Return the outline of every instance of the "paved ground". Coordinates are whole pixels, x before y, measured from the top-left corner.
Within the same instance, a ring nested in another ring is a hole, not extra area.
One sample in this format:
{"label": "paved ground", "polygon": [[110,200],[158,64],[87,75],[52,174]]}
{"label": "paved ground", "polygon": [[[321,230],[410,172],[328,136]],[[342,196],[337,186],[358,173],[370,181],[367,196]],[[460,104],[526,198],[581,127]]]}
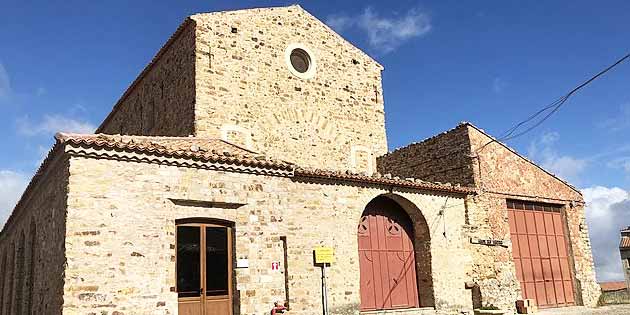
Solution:
{"label": "paved ground", "polygon": [[549,310],[541,310],[535,314],[542,315],[630,315],[630,304],[623,304],[625,305],[605,306],[592,309],[581,307],[577,307],[561,308]]}

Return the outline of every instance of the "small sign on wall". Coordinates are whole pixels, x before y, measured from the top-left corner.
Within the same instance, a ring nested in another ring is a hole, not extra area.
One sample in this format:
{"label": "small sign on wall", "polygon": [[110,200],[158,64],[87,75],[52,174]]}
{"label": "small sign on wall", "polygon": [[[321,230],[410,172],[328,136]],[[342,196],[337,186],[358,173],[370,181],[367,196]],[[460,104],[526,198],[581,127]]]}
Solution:
{"label": "small sign on wall", "polygon": [[275,272],[279,272],[280,270],[280,262],[272,262],[271,265],[271,271]]}
{"label": "small sign on wall", "polygon": [[490,246],[496,246],[507,247],[507,246],[504,241],[505,240],[493,239],[484,239],[474,238],[470,238],[470,243],[475,244]]}
{"label": "small sign on wall", "polygon": [[248,259],[237,259],[237,263],[236,267],[239,268],[248,268],[249,266],[249,264]]}
{"label": "small sign on wall", "polygon": [[330,264],[334,262],[335,262],[334,251],[332,247],[317,247],[314,249],[315,263],[318,264]]}

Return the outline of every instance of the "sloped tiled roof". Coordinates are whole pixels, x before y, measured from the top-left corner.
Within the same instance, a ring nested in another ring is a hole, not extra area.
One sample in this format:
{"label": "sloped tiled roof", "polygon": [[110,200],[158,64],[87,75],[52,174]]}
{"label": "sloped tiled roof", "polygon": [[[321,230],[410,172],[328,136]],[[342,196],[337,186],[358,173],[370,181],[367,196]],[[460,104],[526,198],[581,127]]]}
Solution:
{"label": "sloped tiled roof", "polygon": [[188,159],[195,159],[206,162],[244,165],[245,166],[265,168],[274,168],[286,170],[294,170],[293,176],[307,177],[325,179],[334,179],[353,182],[388,185],[448,192],[471,193],[473,189],[465,187],[423,181],[415,179],[403,179],[386,175],[382,176],[378,174],[371,176],[356,173],[302,168],[290,162],[270,159],[262,155],[222,140],[211,138],[184,137],[138,136],[118,135],[57,133],[56,138],[58,143],[70,144],[79,147],[87,147],[134,152],[143,154],[164,156]]}
{"label": "sloped tiled roof", "polygon": [[254,152],[222,140],[210,138],[182,137],[138,136],[129,136],[98,134],[82,134],[58,133],[55,137],[59,143],[69,143],[76,146],[104,148],[116,150],[125,150],[130,152],[189,159],[195,159],[206,162],[244,165],[252,167],[273,168],[288,170],[295,168],[293,164],[285,161],[270,159]]}
{"label": "sloped tiled roof", "polygon": [[428,182],[415,179],[405,179],[377,174],[371,176],[356,173],[302,168],[290,162],[270,159],[262,155],[222,140],[210,138],[181,137],[138,136],[95,134],[83,134],[59,133],[55,137],[59,143],[64,143],[79,147],[101,148],[115,151],[119,150],[149,155],[154,155],[187,159],[193,159],[205,162],[224,164],[233,164],[259,168],[267,168],[292,171],[291,176],[338,180],[350,182],[359,182],[367,184],[376,184],[436,191],[468,194],[474,192],[471,188],[446,184]]}
{"label": "sloped tiled roof", "polygon": [[[438,192],[462,194],[471,194],[476,192],[472,188],[455,185],[428,182],[410,178],[403,179],[386,175],[375,174],[371,176],[355,173],[301,168],[293,163],[281,160],[273,159],[222,140],[207,138],[185,137],[137,136],[120,135],[57,133],[55,137],[56,143],[50,151],[31,180],[14,209],[19,208],[38,182],[47,171],[49,165],[64,152],[82,155],[99,156],[103,155],[107,158],[125,158],[126,152],[146,157],[138,160],[151,163],[160,160],[151,157],[162,158],[173,158],[186,161],[180,165],[186,167],[194,166],[199,167],[210,164],[224,165],[225,170],[244,171],[244,169],[232,166],[248,167],[247,172],[290,177],[295,177],[390,186]],[[15,209],[0,232],[0,238],[6,229],[14,219]]]}
{"label": "sloped tiled roof", "polygon": [[386,175],[377,174],[373,175],[368,175],[355,173],[316,169],[309,169],[299,168],[295,170],[295,176],[325,179],[329,179],[352,182],[363,183],[368,184],[387,185],[406,188],[435,191],[457,193],[469,194],[475,191],[473,188],[457,185],[434,183],[411,178],[403,179]]}
{"label": "sloped tiled roof", "polygon": [[234,164],[252,167],[280,169],[293,171],[292,176],[306,177],[324,179],[334,179],[343,181],[395,186],[445,192],[464,193],[473,193],[473,189],[467,187],[455,186],[448,184],[434,183],[413,179],[405,179],[377,174],[371,176],[356,173],[302,168],[290,162],[270,159],[262,155],[219,139],[190,137],[129,136],[98,134],[83,134],[59,133],[55,137],[59,143],[64,143],[79,147],[89,147],[140,153],[142,154],[163,156],[187,159],[194,159],[204,162],[227,164]]}
{"label": "sloped tiled roof", "polygon": [[614,282],[605,282],[599,283],[601,290],[605,292],[616,291],[627,289],[626,283],[623,281],[616,281]]}

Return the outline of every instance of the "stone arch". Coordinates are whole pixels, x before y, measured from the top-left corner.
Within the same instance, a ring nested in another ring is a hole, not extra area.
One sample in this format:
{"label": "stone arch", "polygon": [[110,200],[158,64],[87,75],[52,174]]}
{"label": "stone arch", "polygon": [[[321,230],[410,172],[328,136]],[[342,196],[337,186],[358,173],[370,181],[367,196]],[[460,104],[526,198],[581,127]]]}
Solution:
{"label": "stone arch", "polygon": [[413,224],[414,236],[414,247],[416,258],[416,271],[420,304],[423,307],[435,307],[435,303],[432,268],[431,241],[431,233],[425,217],[420,209],[412,202],[403,196],[392,193],[381,195],[392,200],[402,207],[410,218]]}
{"label": "stone arch", "polygon": [[38,260],[37,259],[38,248],[37,247],[37,227],[35,222],[36,221],[32,219],[30,224],[29,233],[30,240],[28,246],[28,263],[26,273],[26,284],[25,288],[27,292],[25,299],[26,305],[24,309],[27,311],[27,314],[33,314],[34,302],[34,290],[36,273],[35,272],[35,266]]}
{"label": "stone arch", "polygon": [[7,250],[8,257],[7,264],[6,282],[5,286],[4,301],[7,301],[3,306],[4,311],[3,314],[13,314],[12,312],[14,287],[15,257],[15,244],[11,240]]}
{"label": "stone arch", "polygon": [[16,272],[15,277],[17,281],[15,287],[16,296],[15,300],[15,304],[16,314],[23,314],[24,301],[24,297],[25,271],[25,236],[24,231],[21,231],[19,238],[16,256],[15,263],[16,261]]}
{"label": "stone arch", "polygon": [[[369,202],[364,209],[358,229],[361,281],[361,310],[395,308],[430,307],[434,306],[433,282],[431,269],[430,236],[429,229],[425,219],[420,210],[411,202],[402,196],[394,194],[384,194],[376,197]],[[374,282],[371,288],[369,281]],[[413,265],[414,269],[408,269]],[[372,251],[369,255],[368,249]],[[404,256],[404,261],[400,258]],[[375,246],[379,248],[374,250]]]}
{"label": "stone arch", "polygon": [[7,250],[6,248],[2,248],[0,252],[1,252],[0,259],[0,270],[3,272],[0,272],[0,315],[4,314],[3,306],[4,299],[5,283],[8,266],[7,265]]}

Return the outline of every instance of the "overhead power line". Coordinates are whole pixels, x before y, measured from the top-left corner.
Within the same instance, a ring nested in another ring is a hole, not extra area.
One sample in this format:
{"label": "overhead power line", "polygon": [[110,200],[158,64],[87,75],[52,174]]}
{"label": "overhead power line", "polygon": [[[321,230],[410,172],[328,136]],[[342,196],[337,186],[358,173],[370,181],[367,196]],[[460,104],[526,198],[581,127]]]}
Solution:
{"label": "overhead power line", "polygon": [[[492,139],[492,140],[482,146],[477,152],[479,152],[491,143],[501,141],[507,141],[521,136],[529,132],[539,126],[560,109],[572,95],[618,65],[630,58],[630,54],[626,54],[614,63],[571,90],[569,92],[533,114],[524,120],[519,122],[506,131],[501,137]],[[517,132],[521,127],[533,121],[535,121],[533,124],[522,131]]]}

